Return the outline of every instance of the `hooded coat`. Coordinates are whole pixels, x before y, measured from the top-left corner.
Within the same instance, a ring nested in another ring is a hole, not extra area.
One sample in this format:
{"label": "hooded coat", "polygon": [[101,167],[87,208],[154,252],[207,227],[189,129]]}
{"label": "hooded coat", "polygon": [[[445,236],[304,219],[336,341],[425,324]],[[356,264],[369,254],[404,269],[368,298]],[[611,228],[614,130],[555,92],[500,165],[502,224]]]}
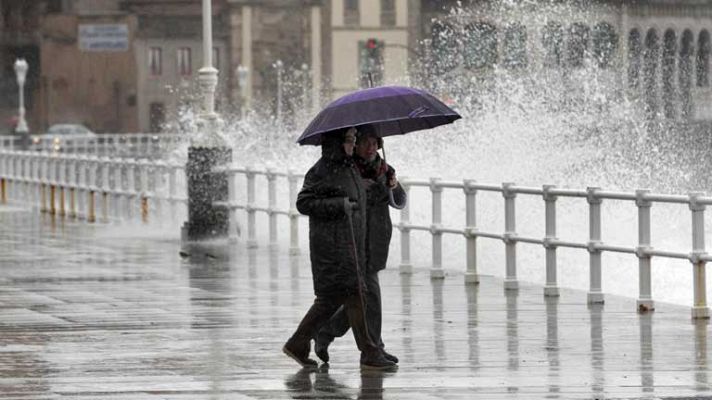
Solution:
{"label": "hooded coat", "polygon": [[[344,133],[325,136],[322,143],[322,157],[310,168],[305,177],[303,186],[297,197],[297,208],[299,212],[309,217],[310,255],[315,296],[341,296],[357,293],[360,280],[357,273],[365,271],[365,245],[366,193],[352,158],[347,156],[343,149]],[[347,215],[347,200],[356,204],[356,208],[351,211],[351,224]]]}

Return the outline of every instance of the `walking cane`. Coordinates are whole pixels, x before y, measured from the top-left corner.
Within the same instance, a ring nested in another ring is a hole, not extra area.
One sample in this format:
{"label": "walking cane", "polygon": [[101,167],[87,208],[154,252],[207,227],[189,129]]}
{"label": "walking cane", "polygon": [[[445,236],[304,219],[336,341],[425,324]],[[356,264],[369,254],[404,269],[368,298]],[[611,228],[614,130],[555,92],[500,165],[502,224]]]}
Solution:
{"label": "walking cane", "polygon": [[360,268],[357,251],[357,249],[353,224],[352,215],[353,210],[346,210],[346,213],[350,229],[351,237],[351,248],[355,264],[358,283],[358,291],[359,299],[361,304],[366,337],[372,345],[376,346],[369,333],[367,320],[366,317],[366,307],[364,299],[363,289],[364,283]]}

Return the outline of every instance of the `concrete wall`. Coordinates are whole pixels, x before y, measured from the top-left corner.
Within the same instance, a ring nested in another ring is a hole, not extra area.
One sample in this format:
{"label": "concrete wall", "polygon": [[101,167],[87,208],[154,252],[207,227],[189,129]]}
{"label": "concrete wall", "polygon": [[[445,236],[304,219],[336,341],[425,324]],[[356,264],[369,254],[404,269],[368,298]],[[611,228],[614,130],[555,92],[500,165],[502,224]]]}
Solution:
{"label": "concrete wall", "polygon": [[[134,17],[122,15],[102,16],[49,15],[45,18],[42,29],[41,58],[42,81],[40,99],[42,110],[42,119],[49,125],[56,123],[81,123],[98,132],[117,132],[134,131],[138,129],[136,114],[136,62],[132,50],[136,21]],[[129,49],[125,51],[99,52],[89,52],[80,50],[78,44],[78,26],[84,24],[127,24],[129,33]]]}

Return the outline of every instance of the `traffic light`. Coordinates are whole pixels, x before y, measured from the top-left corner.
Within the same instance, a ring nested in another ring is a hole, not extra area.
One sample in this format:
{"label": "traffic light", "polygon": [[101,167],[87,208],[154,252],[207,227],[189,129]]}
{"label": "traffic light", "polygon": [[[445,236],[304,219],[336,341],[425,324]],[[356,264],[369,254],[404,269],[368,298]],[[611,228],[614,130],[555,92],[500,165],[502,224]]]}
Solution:
{"label": "traffic light", "polygon": [[368,38],[367,40],[359,42],[360,52],[359,50],[360,83],[362,87],[369,87],[381,85],[383,80],[383,54],[384,42],[375,38]]}

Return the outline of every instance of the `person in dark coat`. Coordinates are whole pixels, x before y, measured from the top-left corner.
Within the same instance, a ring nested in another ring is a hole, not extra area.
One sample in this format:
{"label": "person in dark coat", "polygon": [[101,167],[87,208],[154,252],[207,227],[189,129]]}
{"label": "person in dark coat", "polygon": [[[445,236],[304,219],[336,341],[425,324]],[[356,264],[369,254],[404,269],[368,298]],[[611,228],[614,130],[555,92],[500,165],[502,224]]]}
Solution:
{"label": "person in dark coat", "polygon": [[[367,228],[366,243],[366,271],[364,278],[367,290],[366,295],[366,316],[369,335],[382,351],[385,358],[397,364],[398,358],[386,352],[381,336],[382,318],[381,294],[378,273],[385,268],[392,234],[392,226],[389,207],[404,208],[406,201],[406,193],[396,179],[394,168],[388,165],[378,154],[377,150],[382,147],[383,139],[367,128],[360,128],[357,138],[354,159],[367,192],[366,223]],[[324,363],[329,361],[328,347],[335,337],[342,337],[348,330],[350,325],[344,309],[340,308],[318,333],[315,339],[315,352]]]}
{"label": "person in dark coat", "polygon": [[348,322],[353,329],[354,338],[361,353],[361,366],[365,368],[391,368],[396,364],[384,358],[380,349],[369,336],[364,316],[365,308],[362,293],[365,289],[362,275],[365,271],[366,211],[366,193],[352,157],[355,140],[355,129],[328,134],[322,139],[322,157],[306,174],[303,186],[297,198],[297,208],[300,213],[309,216],[310,255],[314,289],[316,298],[294,333],[283,347],[283,352],[305,367],[316,366],[317,362],[309,358],[311,340],[339,307],[343,307]]}

